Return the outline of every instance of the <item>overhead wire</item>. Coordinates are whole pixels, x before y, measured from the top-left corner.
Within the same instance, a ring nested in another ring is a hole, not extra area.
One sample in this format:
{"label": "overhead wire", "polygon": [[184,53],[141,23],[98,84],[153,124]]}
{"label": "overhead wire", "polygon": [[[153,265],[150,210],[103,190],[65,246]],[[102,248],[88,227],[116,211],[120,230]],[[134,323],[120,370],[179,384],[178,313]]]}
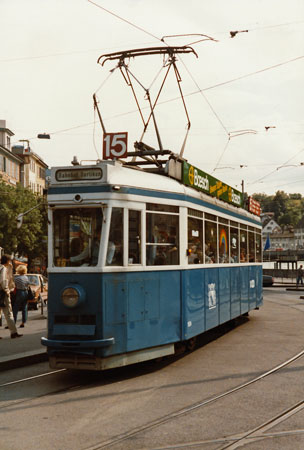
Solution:
{"label": "overhead wire", "polygon": [[249,73],[232,79],[225,82],[218,83],[214,85],[204,89],[204,91],[216,88],[233,82],[238,81],[245,78],[276,68],[304,58],[304,54],[300,56],[274,65]]}
{"label": "overhead wire", "polygon": [[[216,167],[218,166],[228,146],[231,137],[227,129],[221,119],[212,106],[209,101],[203,93],[208,90],[212,89],[249,77],[284,65],[304,58],[304,55],[303,55],[256,71],[235,78],[203,89],[200,88],[189,71],[184,63],[183,63],[190,76],[199,90],[185,95],[185,97],[199,93],[202,95],[215,116],[228,136],[228,140],[225,145],[224,149],[217,163]],[[90,3],[110,14],[122,21],[167,45],[162,39],[150,32],[107,9],[91,0],[86,0]],[[291,22],[287,23],[255,28],[248,30],[251,31],[266,28],[273,28],[290,25],[294,23],[303,23],[303,21],[299,21],[295,22]],[[92,121],[91,123],[80,125],[66,129],[57,131],[49,134],[56,134],[61,133],[85,126],[92,125]],[[162,104],[177,100],[176,98],[159,103]],[[48,56],[59,56],[67,53],[61,53],[63,54],[47,55]],[[105,80],[101,85],[96,92],[103,86],[107,80]],[[44,56],[32,57],[33,60]],[[95,130],[95,125],[96,121],[94,119],[93,125]],[[76,52],[69,52],[72,53],[84,53],[80,51]],[[269,175],[268,173],[265,177],[260,178],[257,182]],[[120,114],[121,115],[129,114],[131,112]]]}
{"label": "overhead wire", "polygon": [[96,3],[91,0],[86,0],[90,3],[101,9],[111,15],[119,19],[133,27],[156,39],[160,41],[161,41],[161,38],[158,37],[139,26],[116,14],[100,5]]}
{"label": "overhead wire", "polygon": [[[10,58],[0,59],[0,63],[5,63],[10,62],[32,60],[52,57],[65,56],[77,54],[81,54],[86,53],[98,51],[105,51],[106,49],[95,48],[97,49],[76,50],[65,52],[54,53],[42,55],[18,57]],[[304,21],[295,21],[293,22],[264,26],[252,28],[248,28],[248,32],[254,31],[282,27],[291,25],[304,23]],[[135,27],[135,25],[130,22],[125,20],[119,16],[100,6],[91,1],[91,3],[95,5],[118,18],[120,18]],[[139,30],[143,31],[153,37],[153,38],[161,41],[162,39],[136,26]],[[228,35],[231,31],[214,31],[213,34],[226,34]],[[153,41],[141,43],[141,45],[147,45],[155,43]],[[187,45],[194,45],[195,43],[202,42],[201,41],[192,42]],[[116,48],[120,46],[110,47],[111,48]],[[123,44],[126,45],[125,41]],[[106,48],[109,49],[109,47]]]}
{"label": "overhead wire", "polygon": [[[274,169],[274,170],[267,174],[261,177],[253,182],[246,183],[250,185],[259,183],[260,182],[267,177],[268,177],[274,173],[277,173],[277,169]],[[288,163],[297,156],[304,151],[304,149],[302,149],[293,156],[290,158],[285,162],[284,161],[283,165],[289,164]]]}
{"label": "overhead wire", "polygon": [[[161,38],[159,38],[153,34],[140,27],[118,15],[107,9],[99,5],[91,0],[88,0],[89,3],[93,4],[103,10],[117,18],[123,21],[149,35],[159,40],[164,44],[167,46],[170,46],[165,42],[164,37],[171,37],[169,36],[165,36]],[[204,98],[213,113],[225,131],[228,136],[229,134],[227,129],[213,107],[210,102],[203,93],[198,84],[192,75],[183,61],[181,57],[180,59],[181,61],[192,80],[195,84],[201,94]],[[206,35],[201,35],[207,38],[202,40],[208,40],[216,40]],[[203,41],[201,40],[192,43],[192,44]],[[229,137],[228,139],[228,144],[229,142]],[[189,129],[188,127],[188,131],[189,133]]]}

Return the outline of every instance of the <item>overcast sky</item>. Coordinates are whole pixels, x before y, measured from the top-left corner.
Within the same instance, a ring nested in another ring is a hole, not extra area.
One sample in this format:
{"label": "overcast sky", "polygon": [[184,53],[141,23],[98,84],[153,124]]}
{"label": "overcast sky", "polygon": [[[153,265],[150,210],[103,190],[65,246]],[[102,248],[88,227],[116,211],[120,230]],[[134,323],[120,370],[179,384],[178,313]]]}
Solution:
{"label": "overcast sky", "polygon": [[[129,151],[133,150],[133,142],[140,139],[143,126],[130,90],[118,70],[110,72],[116,66],[116,62],[109,61],[102,67],[96,63],[100,55],[121,50],[164,45],[160,40],[163,36],[182,34],[205,34],[214,39],[191,45],[198,55],[188,54],[178,56],[177,63],[182,80],[181,84],[191,123],[191,128],[184,155],[189,162],[240,190],[243,179],[247,193],[262,192],[273,194],[278,190],[304,193],[304,106],[304,0],[296,0],[94,0],[94,4],[86,0],[0,0],[0,49],[0,117],[15,134],[13,141],[17,144],[19,139],[29,139],[32,150],[39,154],[49,166],[68,165],[76,154],[79,160],[95,160],[102,155],[102,131],[93,107],[92,95],[96,92],[107,132],[129,132]],[[187,120],[173,75],[170,72],[156,112],[163,147],[179,153],[186,131]],[[152,100],[165,72],[162,55],[135,58],[129,61],[129,69],[145,88],[150,88]],[[198,40],[199,36],[185,36],[178,38],[165,38],[168,45],[184,45]],[[158,147],[153,127],[149,127],[143,141],[151,146]],[[136,85],[137,94],[144,113],[148,113],[144,89]],[[37,133],[51,133],[50,141],[36,139]],[[230,31],[240,31],[231,39]]]}

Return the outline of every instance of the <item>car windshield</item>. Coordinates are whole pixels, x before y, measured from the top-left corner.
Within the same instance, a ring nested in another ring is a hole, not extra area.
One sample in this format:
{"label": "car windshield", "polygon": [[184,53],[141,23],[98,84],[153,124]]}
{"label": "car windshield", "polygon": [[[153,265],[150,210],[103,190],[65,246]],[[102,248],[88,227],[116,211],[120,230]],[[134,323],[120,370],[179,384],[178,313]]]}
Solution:
{"label": "car windshield", "polygon": [[96,266],[98,262],[99,253],[102,218],[102,208],[70,208],[68,209],[59,209],[54,211],[53,216],[54,221],[53,234],[53,257],[54,265],[58,267]]}
{"label": "car windshield", "polygon": [[39,277],[35,275],[30,275],[28,274],[27,276],[30,284],[33,285],[38,286],[39,284]]}

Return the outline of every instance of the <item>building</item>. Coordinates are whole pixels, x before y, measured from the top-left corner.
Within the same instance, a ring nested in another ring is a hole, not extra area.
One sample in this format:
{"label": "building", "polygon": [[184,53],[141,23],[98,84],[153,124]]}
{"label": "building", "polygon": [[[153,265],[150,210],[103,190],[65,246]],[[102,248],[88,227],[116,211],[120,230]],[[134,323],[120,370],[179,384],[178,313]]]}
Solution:
{"label": "building", "polygon": [[0,176],[4,182],[13,185],[20,183],[25,187],[30,189],[35,193],[42,195],[46,185],[45,182],[45,172],[48,166],[38,155],[31,150],[29,143],[29,141],[23,141],[28,144],[11,146],[11,138],[15,134],[6,127],[6,120],[0,120]]}
{"label": "building", "polygon": [[6,120],[0,120],[0,176],[2,180],[6,183],[11,185],[16,186],[17,183],[22,182],[22,176],[23,160],[18,156],[11,152],[11,137],[15,135],[11,130],[6,127]]}
{"label": "building", "polygon": [[[286,226],[282,229],[274,219],[274,213],[269,212],[261,214],[262,226],[262,232],[263,248],[264,248],[268,235],[270,240],[270,250],[275,251],[290,250],[294,250],[298,248],[296,234],[291,226]],[[304,237],[304,228],[303,230],[303,239]]]}
{"label": "building", "polygon": [[21,145],[16,145],[18,146],[13,146],[12,151],[14,155],[18,156],[22,160],[24,164],[23,173],[23,186],[27,187],[37,194],[42,195],[46,185],[46,170],[48,166],[44,162],[37,154],[32,151],[29,145],[25,147]]}
{"label": "building", "polygon": [[283,231],[285,232],[268,234],[264,236],[263,237],[263,247],[265,247],[266,240],[268,235],[269,235],[270,243],[270,250],[276,251],[289,250],[294,250],[297,248],[296,245],[295,235],[294,232],[288,231]]}
{"label": "building", "polygon": [[282,231],[281,227],[278,224],[274,219],[274,213],[263,213],[261,214],[262,228],[262,232],[263,236],[274,233],[281,233]]}
{"label": "building", "polygon": [[294,232],[295,236],[296,244],[296,248],[301,249],[303,249],[304,247],[304,215],[300,220],[295,228]]}

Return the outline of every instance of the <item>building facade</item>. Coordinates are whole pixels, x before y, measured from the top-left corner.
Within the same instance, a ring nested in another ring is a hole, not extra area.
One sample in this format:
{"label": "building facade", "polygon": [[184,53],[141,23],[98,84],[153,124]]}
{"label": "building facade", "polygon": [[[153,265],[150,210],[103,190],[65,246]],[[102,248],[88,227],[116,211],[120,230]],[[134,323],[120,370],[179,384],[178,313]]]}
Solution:
{"label": "building facade", "polygon": [[18,146],[13,146],[12,150],[13,154],[22,159],[24,164],[22,176],[23,180],[23,185],[31,190],[35,193],[42,195],[46,185],[46,172],[47,166],[41,158],[28,147],[17,145]]}
{"label": "building facade", "polygon": [[304,247],[304,216],[303,216],[296,226],[294,231],[295,235],[296,243],[298,249],[303,249]]}
{"label": "building facade", "polygon": [[23,141],[28,144],[11,146],[11,137],[15,135],[11,130],[6,127],[6,120],[0,120],[0,176],[5,183],[12,185],[16,185],[17,183],[21,183],[23,187],[28,188],[41,196],[46,186],[45,177],[45,172],[48,166],[38,155],[31,150],[29,143],[29,141]]}
{"label": "building facade", "polygon": [[14,136],[14,133],[6,127],[6,120],[0,120],[0,176],[4,182],[11,185],[16,186],[17,183],[22,182],[22,174],[23,160],[19,157],[12,153],[11,146],[11,137]]}

